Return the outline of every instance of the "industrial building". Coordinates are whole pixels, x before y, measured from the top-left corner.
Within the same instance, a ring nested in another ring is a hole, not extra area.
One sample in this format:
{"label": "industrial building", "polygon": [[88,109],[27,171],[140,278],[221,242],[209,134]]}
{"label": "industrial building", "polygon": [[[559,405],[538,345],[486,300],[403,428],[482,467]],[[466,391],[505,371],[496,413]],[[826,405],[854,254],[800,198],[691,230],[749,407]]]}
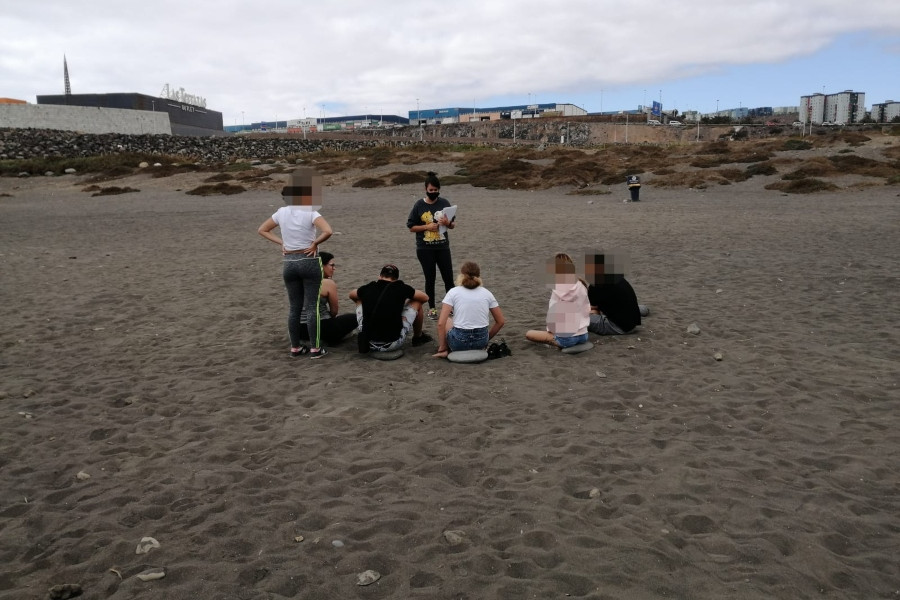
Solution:
{"label": "industrial building", "polygon": [[376,129],[409,125],[409,120],[396,115],[378,115],[366,114],[348,116],[294,119],[271,121],[263,121],[231,126],[225,126],[225,131],[229,133],[288,133],[292,134],[334,131],[351,131],[363,129]]}
{"label": "industrial building", "polygon": [[[222,113],[208,109],[203,106],[162,96],[158,97],[135,93],[109,93],[105,94],[79,94],[37,95],[37,105],[71,106],[140,111],[160,112],[167,114],[171,125],[171,134],[190,136],[207,136],[224,135]],[[196,102],[195,96],[185,96]]]}
{"label": "industrial building", "polygon": [[799,121],[805,124],[810,123],[816,125],[820,125],[824,123],[845,124],[862,122],[866,116],[864,93],[846,90],[835,94],[827,94],[818,93],[801,97],[799,111]]}
{"label": "industrial building", "polygon": [[475,121],[491,121],[507,119],[525,119],[543,117],[555,117],[584,116],[588,114],[586,110],[571,104],[542,103],[536,104],[487,108],[469,107],[460,107],[429,109],[418,109],[409,111],[409,120],[410,124],[426,125],[460,123],[465,123]]}

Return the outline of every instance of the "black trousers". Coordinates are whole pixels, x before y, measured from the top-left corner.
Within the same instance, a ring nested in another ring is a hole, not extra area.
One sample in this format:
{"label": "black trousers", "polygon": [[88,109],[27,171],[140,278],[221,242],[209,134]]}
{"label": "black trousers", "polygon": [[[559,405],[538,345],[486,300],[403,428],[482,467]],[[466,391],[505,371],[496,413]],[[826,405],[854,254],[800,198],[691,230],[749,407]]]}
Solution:
{"label": "black trousers", "polygon": [[[335,345],[357,328],[357,319],[355,313],[344,313],[332,318],[320,320],[320,335],[322,340],[329,345]],[[307,330],[305,324],[301,328],[300,334],[302,339],[309,339]]]}
{"label": "black trousers", "polygon": [[435,298],[436,266],[440,271],[446,292],[454,287],[452,261],[450,249],[448,247],[435,249],[425,248],[417,248],[416,255],[422,267],[425,280],[425,291],[428,296],[429,308],[435,308]]}

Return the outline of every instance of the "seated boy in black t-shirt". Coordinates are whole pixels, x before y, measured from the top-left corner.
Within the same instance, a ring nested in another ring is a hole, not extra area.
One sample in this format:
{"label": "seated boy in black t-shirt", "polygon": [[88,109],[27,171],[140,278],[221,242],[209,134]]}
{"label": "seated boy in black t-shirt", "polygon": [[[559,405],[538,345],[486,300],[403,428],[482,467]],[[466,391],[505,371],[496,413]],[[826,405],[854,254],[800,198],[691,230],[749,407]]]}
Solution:
{"label": "seated boy in black t-shirt", "polygon": [[399,269],[393,265],[384,265],[378,279],[362,286],[349,294],[350,299],[357,302],[357,315],[360,331],[369,341],[369,349],[373,351],[390,351],[399,349],[408,337],[409,329],[413,330],[412,344],[416,346],[432,341],[431,337],[423,332],[424,313],[422,307],[428,300],[427,294],[408,285],[399,279]]}

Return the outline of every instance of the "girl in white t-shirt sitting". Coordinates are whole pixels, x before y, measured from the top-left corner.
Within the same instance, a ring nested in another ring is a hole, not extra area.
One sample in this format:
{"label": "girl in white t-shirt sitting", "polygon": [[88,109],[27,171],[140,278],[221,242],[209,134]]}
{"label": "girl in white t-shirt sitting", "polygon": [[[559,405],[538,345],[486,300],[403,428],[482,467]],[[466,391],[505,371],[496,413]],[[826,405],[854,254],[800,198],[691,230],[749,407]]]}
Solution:
{"label": "girl in white t-shirt sitting", "polygon": [[[451,288],[443,299],[441,311],[438,320],[438,352],[432,356],[444,359],[451,351],[482,350],[488,346],[489,340],[497,334],[506,322],[495,296],[482,285],[479,264],[470,261],[464,263],[456,280],[456,287]],[[493,317],[493,326],[489,323]]]}

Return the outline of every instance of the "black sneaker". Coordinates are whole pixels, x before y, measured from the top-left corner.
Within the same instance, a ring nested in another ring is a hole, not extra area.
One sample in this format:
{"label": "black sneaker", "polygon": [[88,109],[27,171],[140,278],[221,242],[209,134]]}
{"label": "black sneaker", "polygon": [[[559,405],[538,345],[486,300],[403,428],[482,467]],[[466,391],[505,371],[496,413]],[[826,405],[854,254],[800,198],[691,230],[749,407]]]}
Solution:
{"label": "black sneaker", "polygon": [[309,358],[312,359],[318,359],[323,357],[327,354],[327,350],[323,347],[324,348],[321,348],[317,351],[309,351]]}
{"label": "black sneaker", "polygon": [[426,333],[423,333],[419,336],[412,338],[412,346],[420,346],[427,343],[434,341],[430,335]]}
{"label": "black sneaker", "polygon": [[306,346],[301,345],[297,350],[290,350],[290,357],[298,357],[305,354],[309,353],[310,349]]}

